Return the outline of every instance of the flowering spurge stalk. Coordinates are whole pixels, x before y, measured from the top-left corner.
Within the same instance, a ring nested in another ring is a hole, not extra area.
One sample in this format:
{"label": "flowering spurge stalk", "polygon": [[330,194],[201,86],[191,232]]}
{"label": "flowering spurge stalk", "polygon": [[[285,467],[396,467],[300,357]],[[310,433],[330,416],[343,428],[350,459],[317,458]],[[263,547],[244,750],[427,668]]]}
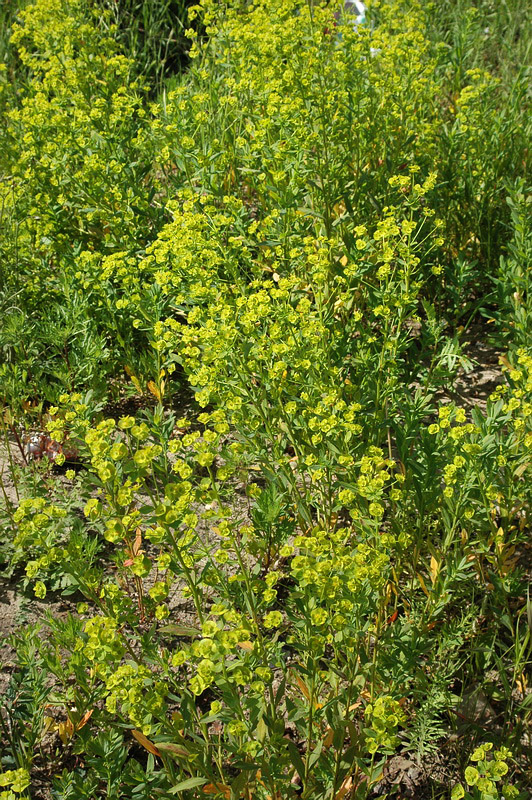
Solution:
{"label": "flowering spurge stalk", "polygon": [[405,721],[405,715],[398,702],[387,696],[379,696],[374,703],[367,706],[365,712],[366,720],[372,726],[366,730],[366,744],[370,753],[375,753],[379,750],[393,752],[399,740],[396,735],[397,727]]}
{"label": "flowering spurge stalk", "polygon": [[438,421],[428,426],[428,433],[435,439],[436,447],[448,462],[443,465],[442,476],[444,483],[442,509],[449,521],[449,537],[453,537],[460,520],[476,521],[468,524],[478,524],[482,520],[482,527],[493,535],[500,528],[505,534],[513,523],[516,511],[526,503],[529,465],[525,455],[532,440],[531,422],[532,408],[530,401],[532,360],[524,349],[519,349],[512,357],[513,365],[504,357],[500,366],[508,381],[498,385],[488,398],[486,416],[474,409],[469,422],[465,410],[451,403],[440,407],[438,411]]}

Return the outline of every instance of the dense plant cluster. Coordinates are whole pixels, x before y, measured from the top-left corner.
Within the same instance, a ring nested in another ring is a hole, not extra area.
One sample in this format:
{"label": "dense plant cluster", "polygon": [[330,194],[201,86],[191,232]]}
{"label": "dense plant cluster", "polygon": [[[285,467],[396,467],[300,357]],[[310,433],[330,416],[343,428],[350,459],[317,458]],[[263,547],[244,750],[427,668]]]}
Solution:
{"label": "dense plant cluster", "polygon": [[[167,77],[178,46],[163,23],[187,4],[152,3],[142,24],[139,6],[72,0],[33,0],[13,12],[0,66],[1,141],[0,328],[2,423],[7,443],[37,429],[53,457],[12,467],[16,503],[3,485],[4,566],[38,601],[71,597],[69,614],[53,614],[12,636],[17,655],[0,724],[6,744],[1,756],[1,798],[216,798],[337,800],[396,796],[390,768],[400,754],[423,766],[417,797],[527,798],[532,697],[527,680],[532,638],[529,529],[532,362],[528,284],[532,240],[526,166],[530,128],[526,104],[525,4],[501,21],[494,3],[444,2],[432,8],[415,0],[374,0],[361,24],[346,3],[305,0],[204,0],[187,11],[188,68]],[[461,397],[455,380],[476,367],[475,336],[501,357],[485,401]]]}

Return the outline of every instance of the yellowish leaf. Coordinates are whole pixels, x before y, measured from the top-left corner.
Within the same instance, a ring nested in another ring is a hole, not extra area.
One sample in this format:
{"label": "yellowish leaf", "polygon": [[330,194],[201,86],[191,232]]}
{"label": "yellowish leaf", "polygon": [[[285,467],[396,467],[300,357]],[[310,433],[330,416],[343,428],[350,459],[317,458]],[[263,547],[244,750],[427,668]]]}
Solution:
{"label": "yellowish leaf", "polygon": [[332,745],[334,736],[334,731],[331,727],[327,728],[327,729],[323,738],[323,747],[328,748]]}
{"label": "yellowish leaf", "polygon": [[229,799],[231,795],[231,791],[230,787],[225,784],[219,783],[211,783],[203,786],[203,792],[207,794],[222,794]]}
{"label": "yellowish leaf", "polygon": [[156,756],[160,756],[160,752],[154,744],[141,732],[137,730],[132,730],[131,732],[134,738],[150,753]]}
{"label": "yellowish leaf", "polygon": [[95,709],[90,709],[85,713],[77,724],[76,726],[76,730],[80,730],[85,726],[92,715],[94,710]]}
{"label": "yellowish leaf", "polygon": [[432,583],[433,585],[436,581],[440,570],[440,562],[436,560],[435,556],[431,556],[430,565],[430,571]]}
{"label": "yellowish leaf", "polygon": [[153,380],[150,380],[147,385],[147,386],[149,390],[156,398],[160,403],[161,400],[161,395],[159,389]]}
{"label": "yellowish leaf", "polygon": [[52,732],[58,728],[57,724],[53,717],[45,715],[43,721],[44,731],[45,733]]}
{"label": "yellowish leaf", "polygon": [[140,550],[142,542],[142,532],[139,526],[136,530],[135,540],[133,544],[132,551],[134,556],[137,556]]}
{"label": "yellowish leaf", "polygon": [[528,682],[527,684],[527,679],[524,673],[520,673],[522,674],[516,678],[516,686],[519,692],[524,699],[527,691]]}
{"label": "yellowish leaf", "polygon": [[420,573],[416,573],[422,590],[428,599],[430,599],[430,595],[428,591],[424,580],[422,575]]}
{"label": "yellowish leaf", "polygon": [[167,753],[172,756],[179,757],[183,757],[190,758],[190,753],[183,747],[174,743],[168,742],[158,742],[156,749],[163,753]]}
{"label": "yellowish leaf", "polygon": [[517,467],[514,472],[514,476],[519,477],[521,477],[530,465],[530,462],[524,462]]}
{"label": "yellowish leaf", "polygon": [[499,358],[499,363],[506,367],[506,369],[510,370],[513,368],[512,367],[508,359],[505,355],[501,355]]}
{"label": "yellowish leaf", "polygon": [[310,693],[308,688],[300,676],[296,674],[295,677],[296,682],[298,685],[304,697],[308,700],[310,700]]}
{"label": "yellowish leaf", "polygon": [[141,386],[140,382],[136,376],[132,374],[130,377],[132,382],[137,390],[138,394],[143,394],[142,386]]}
{"label": "yellowish leaf", "polygon": [[339,790],[335,796],[335,800],[342,800],[351,789],[353,785],[353,780],[352,776],[347,776],[344,780]]}
{"label": "yellowish leaf", "polygon": [[66,720],[59,723],[57,729],[59,735],[64,745],[66,745],[73,735],[74,731],[74,727],[70,719],[67,718]]}

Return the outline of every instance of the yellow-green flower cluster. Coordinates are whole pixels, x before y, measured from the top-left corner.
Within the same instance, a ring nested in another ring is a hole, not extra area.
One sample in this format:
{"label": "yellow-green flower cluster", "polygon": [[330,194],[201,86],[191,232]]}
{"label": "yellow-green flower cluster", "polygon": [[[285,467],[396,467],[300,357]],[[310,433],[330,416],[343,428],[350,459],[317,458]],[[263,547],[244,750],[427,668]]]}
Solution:
{"label": "yellow-green flower cluster", "polygon": [[312,590],[312,595],[318,600],[324,600],[332,610],[342,608],[347,600],[347,609],[351,614],[356,613],[356,599],[361,597],[368,589],[377,592],[387,583],[390,565],[389,555],[383,549],[379,549],[369,544],[353,542],[354,533],[351,529],[339,528],[335,532],[316,529],[310,534],[296,537],[294,544],[299,551],[291,560],[290,569],[292,575],[301,589]]}
{"label": "yellow-green flower cluster", "polygon": [[31,781],[29,771],[23,768],[13,770],[8,770],[0,773],[0,787],[5,787],[0,792],[0,800],[26,800],[27,796],[23,794],[30,786]]}
{"label": "yellow-green flower cluster", "polygon": [[[38,575],[44,576],[59,563],[64,556],[64,550],[71,522],[66,520],[67,512],[62,504],[50,502],[41,497],[23,499],[14,513],[14,520],[17,524],[17,533],[14,539],[14,545],[16,549],[15,561],[24,559],[26,563],[26,576],[33,581]],[[46,595],[46,585],[41,581],[37,581],[34,588],[36,595],[41,598]]]}
{"label": "yellow-green flower cluster", "polygon": [[[511,751],[504,746],[497,750],[493,751],[493,757],[489,758],[488,754],[493,748],[491,741],[478,746],[471,755],[470,760],[475,766],[471,764],[466,767],[464,775],[467,786],[474,787],[480,800],[488,800],[499,797],[499,790],[503,791],[501,797],[510,800],[521,796],[517,789],[508,784],[497,786],[509,771],[507,760],[513,757]],[[463,784],[456,784],[451,794],[451,800],[460,800],[467,796]]]}
{"label": "yellow-green flower cluster", "polygon": [[165,682],[154,676],[146,666],[128,663],[119,666],[106,678],[105,688],[108,693],[105,702],[107,710],[113,714],[120,712],[147,736],[151,734],[156,720],[164,715],[166,707],[165,699],[168,692]]}
{"label": "yellow-green flower cluster", "polygon": [[472,415],[474,422],[468,422],[465,410],[452,404],[441,406],[438,411],[438,421],[428,425],[428,433],[436,439],[436,446],[445,454],[446,462],[442,464],[443,496],[456,509],[456,513],[464,513],[467,519],[472,519],[476,509],[481,510],[492,520],[502,512],[505,520],[517,501],[522,502],[525,481],[529,468],[529,449],[532,442],[531,417],[532,405],[529,400],[532,383],[530,379],[532,360],[525,350],[521,349],[515,355],[516,365],[503,364],[503,372],[508,376],[508,382],[499,384],[489,397],[485,416],[474,410]]}
{"label": "yellow-green flower cluster", "polygon": [[388,695],[381,695],[366,707],[365,714],[366,720],[371,727],[365,729],[366,737],[365,744],[369,753],[373,754],[379,751],[390,753],[394,751],[399,742],[397,731],[398,727],[405,722],[406,716],[399,702]]}
{"label": "yellow-green flower cluster", "polygon": [[86,642],[80,641],[79,645],[88,660],[93,663],[95,670],[104,674],[113,671],[124,655],[125,647],[120,638],[116,620],[110,617],[96,616],[86,621],[84,628],[86,636]]}
{"label": "yellow-green flower cluster", "polygon": [[[144,114],[142,88],[131,76],[132,63],[119,52],[118,43],[88,15],[85,0],[38,0],[21,11],[19,24],[15,25],[12,40],[22,63],[31,70],[32,79],[19,107],[13,108],[8,115],[10,136],[24,143],[12,165],[17,193],[17,211],[25,210],[21,243],[28,247],[33,238],[50,251],[67,255],[73,239],[82,239],[91,250],[102,242],[136,236],[134,206],[139,210],[148,208],[140,177],[147,167],[141,154],[143,137],[137,138]],[[41,285],[36,270],[32,275],[35,291]],[[129,141],[125,147],[124,128],[130,131]],[[28,258],[35,259],[29,248]]]}
{"label": "yellow-green flower cluster", "polygon": [[218,610],[222,613],[225,623],[230,623],[230,628],[211,619],[202,624],[201,637],[196,640],[186,649],[179,650],[172,658],[172,666],[178,667],[187,662],[195,666],[196,671],[189,681],[189,687],[194,695],[200,695],[207,687],[218,684],[223,685],[228,681],[234,686],[249,686],[252,691],[260,693],[264,688],[262,681],[265,676],[264,670],[254,655],[254,646],[249,640],[253,628],[239,615],[222,607]]}

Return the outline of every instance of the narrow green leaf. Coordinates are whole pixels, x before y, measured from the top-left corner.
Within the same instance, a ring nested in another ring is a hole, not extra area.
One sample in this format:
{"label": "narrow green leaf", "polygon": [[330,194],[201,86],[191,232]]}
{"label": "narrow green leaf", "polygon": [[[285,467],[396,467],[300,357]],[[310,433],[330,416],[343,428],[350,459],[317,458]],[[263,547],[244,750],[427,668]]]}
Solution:
{"label": "narrow green leaf", "polygon": [[301,756],[297,747],[291,740],[286,740],[287,747],[291,760],[292,764],[296,770],[300,778],[304,779],[305,772],[305,768]]}
{"label": "narrow green leaf", "polygon": [[170,794],[176,794],[179,792],[198,787],[205,785],[207,782],[207,778],[196,777],[194,778],[190,778],[181,782],[170,789]]}

